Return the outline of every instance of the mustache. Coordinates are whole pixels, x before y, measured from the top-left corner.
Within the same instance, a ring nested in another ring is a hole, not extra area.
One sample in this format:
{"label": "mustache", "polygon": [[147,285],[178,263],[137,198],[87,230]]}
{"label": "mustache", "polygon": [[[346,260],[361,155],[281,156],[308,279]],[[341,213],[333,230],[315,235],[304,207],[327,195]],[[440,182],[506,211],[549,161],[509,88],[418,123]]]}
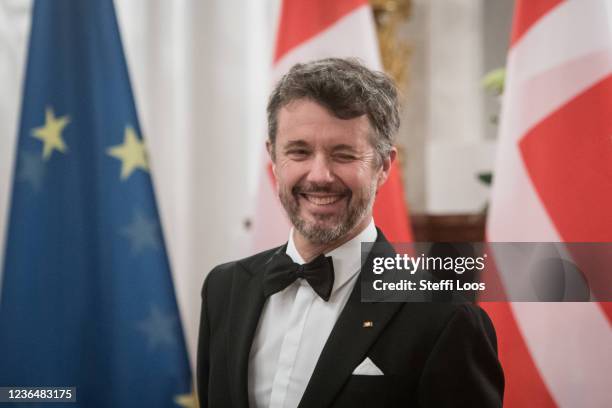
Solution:
{"label": "mustache", "polygon": [[294,186],[292,189],[293,194],[323,193],[332,194],[349,194],[351,190],[344,186],[336,184],[328,184],[306,183],[305,183]]}

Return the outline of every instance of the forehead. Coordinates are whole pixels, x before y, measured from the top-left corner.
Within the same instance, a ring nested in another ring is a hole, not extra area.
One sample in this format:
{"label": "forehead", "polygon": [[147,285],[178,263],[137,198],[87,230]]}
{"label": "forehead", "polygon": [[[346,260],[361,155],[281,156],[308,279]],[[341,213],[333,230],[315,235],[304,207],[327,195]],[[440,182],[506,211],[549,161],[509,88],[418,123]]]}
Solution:
{"label": "forehead", "polygon": [[314,143],[332,143],[356,145],[369,142],[370,127],[368,116],[364,115],[350,119],[341,119],[336,117],[324,107],[313,101],[305,99],[300,99],[291,102],[280,109],[278,113],[277,130],[277,142],[282,143],[299,140]]}

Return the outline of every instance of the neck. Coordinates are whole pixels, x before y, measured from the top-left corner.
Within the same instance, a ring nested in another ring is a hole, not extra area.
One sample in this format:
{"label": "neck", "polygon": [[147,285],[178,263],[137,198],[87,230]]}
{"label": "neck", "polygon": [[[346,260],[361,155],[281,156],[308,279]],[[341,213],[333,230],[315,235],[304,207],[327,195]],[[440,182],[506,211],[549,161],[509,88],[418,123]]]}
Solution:
{"label": "neck", "polygon": [[331,242],[322,244],[318,243],[314,243],[310,241],[295,229],[293,231],[293,237],[296,248],[302,258],[307,263],[321,254],[327,253],[339,247],[354,238],[367,228],[371,220],[371,214],[363,219],[360,223],[356,224],[349,232],[338,239]]}

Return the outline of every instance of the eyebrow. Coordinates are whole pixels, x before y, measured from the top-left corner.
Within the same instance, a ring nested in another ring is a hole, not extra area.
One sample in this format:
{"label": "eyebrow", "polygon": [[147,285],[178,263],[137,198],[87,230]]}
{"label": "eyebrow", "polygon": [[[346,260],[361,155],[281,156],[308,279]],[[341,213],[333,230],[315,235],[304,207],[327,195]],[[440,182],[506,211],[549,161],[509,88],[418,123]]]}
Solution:
{"label": "eyebrow", "polygon": [[345,144],[340,144],[333,147],[332,151],[348,151],[355,152],[358,150],[353,147],[353,146]]}
{"label": "eyebrow", "polygon": [[[291,140],[281,147],[286,151],[286,150],[294,148],[307,148],[311,146],[303,140],[299,139],[297,140]],[[356,153],[358,150],[354,147],[350,145],[346,144],[339,144],[334,146],[333,146],[331,150],[332,152],[345,151],[353,153]]]}
{"label": "eyebrow", "polygon": [[308,145],[305,141],[301,140],[289,140],[283,147],[283,149],[286,149],[298,147],[308,147]]}

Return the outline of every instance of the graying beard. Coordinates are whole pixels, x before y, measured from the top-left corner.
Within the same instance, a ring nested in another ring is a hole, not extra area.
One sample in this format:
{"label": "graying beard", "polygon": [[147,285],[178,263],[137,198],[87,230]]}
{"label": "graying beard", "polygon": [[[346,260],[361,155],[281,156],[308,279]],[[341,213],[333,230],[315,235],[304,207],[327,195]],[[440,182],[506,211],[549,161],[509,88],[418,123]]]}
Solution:
{"label": "graying beard", "polygon": [[348,219],[335,227],[330,229],[320,228],[315,227],[311,228],[307,228],[306,224],[298,215],[299,205],[292,206],[293,211],[287,212],[294,227],[306,238],[311,242],[315,244],[322,245],[327,244],[336,240],[343,236],[351,230],[361,218],[363,218],[368,211],[372,209],[375,200],[375,194],[372,194],[370,199],[367,205],[361,206],[361,210],[349,215]]}
{"label": "graying beard", "polygon": [[354,226],[355,220],[349,219],[348,222],[342,223],[334,228],[331,229],[314,227],[312,228],[307,228],[306,223],[296,217],[298,219],[292,220],[295,227],[299,232],[311,242],[315,244],[326,244],[334,241],[345,234]]}

